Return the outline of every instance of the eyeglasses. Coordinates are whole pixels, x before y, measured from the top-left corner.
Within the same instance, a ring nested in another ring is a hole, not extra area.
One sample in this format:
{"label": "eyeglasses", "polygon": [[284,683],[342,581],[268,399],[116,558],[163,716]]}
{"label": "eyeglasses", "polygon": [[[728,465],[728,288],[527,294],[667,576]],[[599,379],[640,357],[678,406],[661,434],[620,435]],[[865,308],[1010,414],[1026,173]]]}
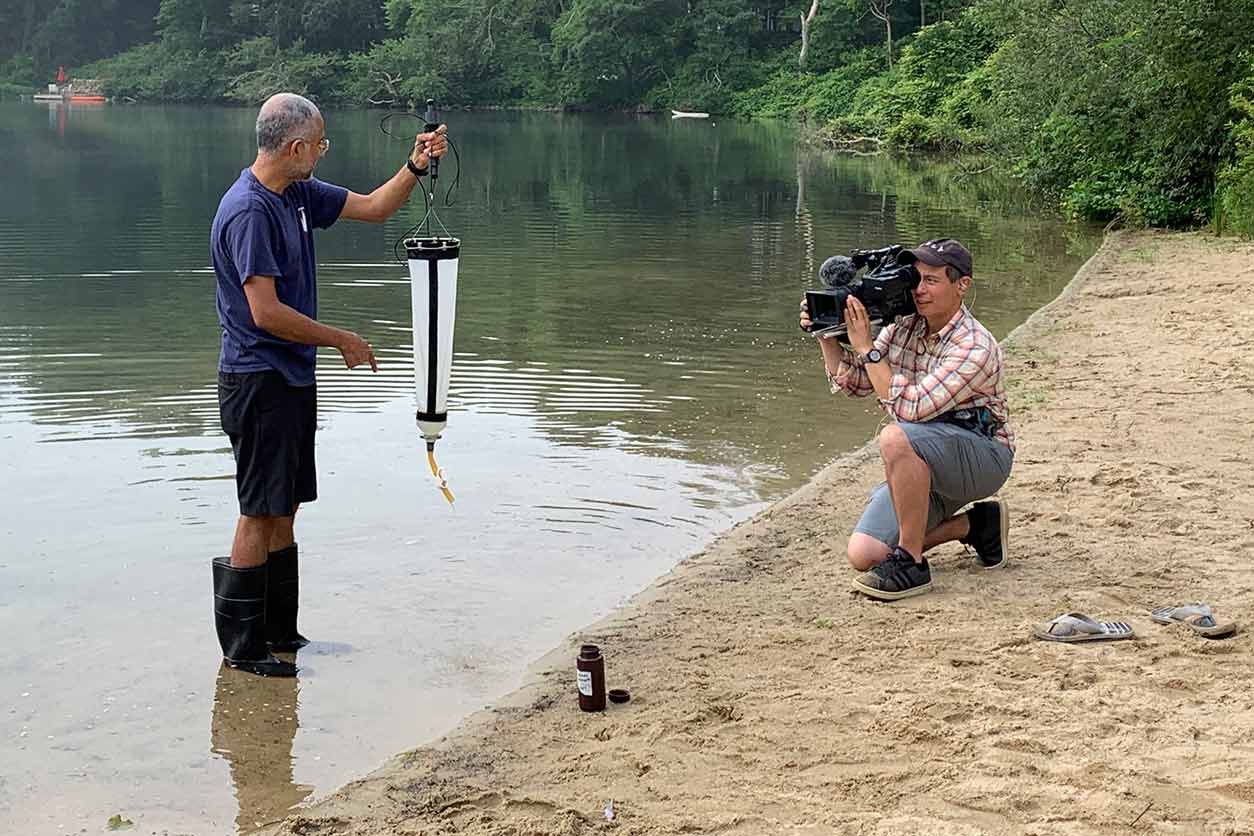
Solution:
{"label": "eyeglasses", "polygon": [[303,138],[298,138],[292,141],[295,142],[304,142],[317,148],[320,156],[324,156],[329,150],[331,144],[329,139],[325,137],[315,143]]}

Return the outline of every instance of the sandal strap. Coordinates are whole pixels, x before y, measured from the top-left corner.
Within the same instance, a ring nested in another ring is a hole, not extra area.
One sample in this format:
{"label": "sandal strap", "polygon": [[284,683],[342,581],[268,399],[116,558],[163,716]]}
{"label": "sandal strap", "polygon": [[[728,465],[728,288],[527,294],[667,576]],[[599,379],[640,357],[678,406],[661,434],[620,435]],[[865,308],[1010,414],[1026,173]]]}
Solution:
{"label": "sandal strap", "polygon": [[[1100,623],[1083,613],[1077,612],[1069,612],[1051,620],[1048,632],[1053,635],[1067,635],[1075,633],[1102,634],[1106,632]],[[1063,627],[1068,628],[1067,632],[1058,633],[1054,627]]]}
{"label": "sandal strap", "polygon": [[1171,620],[1203,627],[1211,627],[1216,626],[1217,622],[1210,606],[1201,602],[1196,602],[1191,604],[1175,607],[1164,607],[1154,611],[1154,614]]}

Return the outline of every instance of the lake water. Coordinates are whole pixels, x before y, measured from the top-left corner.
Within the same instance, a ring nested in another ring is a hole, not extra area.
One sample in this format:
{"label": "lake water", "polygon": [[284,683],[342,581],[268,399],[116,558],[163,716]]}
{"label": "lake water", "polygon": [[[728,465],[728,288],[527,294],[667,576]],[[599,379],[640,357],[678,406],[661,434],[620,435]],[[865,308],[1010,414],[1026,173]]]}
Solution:
{"label": "lake water", "polygon": [[[140,832],[228,833],[269,821],[441,733],[520,684],[526,666],[579,627],[599,618],[723,530],[798,486],[836,455],[870,439],[879,420],[866,404],[828,396],[815,345],[795,328],[797,301],[828,254],[950,234],[975,252],[978,315],[1000,337],[1057,293],[1096,245],[1094,233],[1060,225],[1002,183],[946,165],[833,156],[799,146],[793,129],[782,124],[508,113],[446,115],[461,156],[461,183],[439,217],[464,242],[449,425],[437,451],[458,499],[451,510],[433,486],[414,426],[408,284],[392,245],[423,213],[419,195],[385,226],[342,223],[318,238],[321,317],[369,338],[380,357],[380,373],[344,370],[335,351],[320,353],[319,501],[301,510],[302,630],[316,642],[300,654],[298,680],[264,680],[222,669],[212,625],[210,558],[228,551],[236,513],[231,452],[218,424],[214,376],[219,336],[207,250],[208,228],[220,195],[252,157],[252,111],[204,107],[73,107],[0,105],[0,597],[0,823],[10,833],[98,832],[114,813],[135,821]],[[380,133],[378,112],[328,112],[330,148],[318,176],[366,192],[397,170],[408,148]],[[450,156],[442,171],[445,187],[458,167]]]}

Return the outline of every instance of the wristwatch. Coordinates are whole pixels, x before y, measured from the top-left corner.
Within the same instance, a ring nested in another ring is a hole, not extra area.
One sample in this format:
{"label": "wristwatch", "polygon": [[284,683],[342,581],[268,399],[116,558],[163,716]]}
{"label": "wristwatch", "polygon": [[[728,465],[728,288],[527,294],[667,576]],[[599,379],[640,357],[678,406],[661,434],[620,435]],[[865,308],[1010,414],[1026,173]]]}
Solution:
{"label": "wristwatch", "polygon": [[428,173],[428,168],[423,168],[421,169],[417,167],[411,158],[407,158],[406,165],[409,171],[417,178],[424,176]]}
{"label": "wristwatch", "polygon": [[873,348],[863,356],[864,363],[877,363],[883,360],[884,356],[880,350],[876,348]]}

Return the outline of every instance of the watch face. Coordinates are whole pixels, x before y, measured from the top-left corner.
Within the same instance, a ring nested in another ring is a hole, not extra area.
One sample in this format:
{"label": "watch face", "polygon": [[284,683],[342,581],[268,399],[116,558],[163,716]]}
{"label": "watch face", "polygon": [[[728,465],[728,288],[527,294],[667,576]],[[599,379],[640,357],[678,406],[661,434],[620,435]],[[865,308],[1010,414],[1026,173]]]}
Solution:
{"label": "watch face", "polygon": [[877,349],[873,349],[868,352],[866,360],[873,363],[879,362],[882,358],[882,352]]}

